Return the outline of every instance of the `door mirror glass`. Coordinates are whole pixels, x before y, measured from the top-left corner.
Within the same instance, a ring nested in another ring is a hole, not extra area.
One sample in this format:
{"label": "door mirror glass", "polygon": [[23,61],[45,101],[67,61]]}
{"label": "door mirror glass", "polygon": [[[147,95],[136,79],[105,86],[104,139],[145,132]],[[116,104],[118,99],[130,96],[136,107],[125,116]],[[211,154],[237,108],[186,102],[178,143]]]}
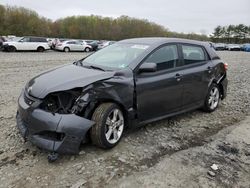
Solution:
{"label": "door mirror glass", "polygon": [[156,63],[150,63],[146,62],[148,63],[144,63],[140,66],[139,71],[140,73],[145,72],[156,72],[157,68],[157,67]]}

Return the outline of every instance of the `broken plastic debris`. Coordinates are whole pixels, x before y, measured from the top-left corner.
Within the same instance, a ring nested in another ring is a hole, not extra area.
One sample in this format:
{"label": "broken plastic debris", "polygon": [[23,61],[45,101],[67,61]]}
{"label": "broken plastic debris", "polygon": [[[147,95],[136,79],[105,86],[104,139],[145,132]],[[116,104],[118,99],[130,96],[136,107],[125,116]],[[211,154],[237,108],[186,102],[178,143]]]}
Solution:
{"label": "broken plastic debris", "polygon": [[212,170],[217,171],[218,169],[218,165],[215,164],[214,163],[211,167]]}

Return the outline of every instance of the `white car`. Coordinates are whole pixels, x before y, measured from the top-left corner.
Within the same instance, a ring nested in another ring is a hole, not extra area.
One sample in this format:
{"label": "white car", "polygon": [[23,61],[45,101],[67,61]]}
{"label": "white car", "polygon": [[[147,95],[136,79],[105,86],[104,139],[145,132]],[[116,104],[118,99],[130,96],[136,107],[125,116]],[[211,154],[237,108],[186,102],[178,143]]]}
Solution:
{"label": "white car", "polygon": [[89,45],[81,41],[73,40],[69,40],[71,41],[65,41],[56,45],[55,49],[61,51],[67,52],[74,51],[81,51],[90,52],[92,49],[93,48]]}
{"label": "white car", "polygon": [[9,42],[4,42],[3,47],[4,50],[7,51],[11,52],[20,51],[35,51],[42,52],[46,50],[50,49],[47,39],[42,37],[22,37],[20,38],[15,38],[18,40],[7,41]]}
{"label": "white car", "polygon": [[228,48],[229,51],[240,51],[241,50],[241,46],[237,44],[229,44],[227,48]]}

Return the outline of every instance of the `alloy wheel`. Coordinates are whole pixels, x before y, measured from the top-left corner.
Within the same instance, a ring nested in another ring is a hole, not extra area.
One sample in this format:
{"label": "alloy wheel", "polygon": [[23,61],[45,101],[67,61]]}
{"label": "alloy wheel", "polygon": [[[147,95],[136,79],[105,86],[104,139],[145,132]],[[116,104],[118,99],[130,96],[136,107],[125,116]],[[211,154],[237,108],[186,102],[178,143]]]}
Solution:
{"label": "alloy wheel", "polygon": [[215,109],[218,105],[219,101],[219,91],[217,87],[213,87],[210,92],[208,102],[208,104],[211,110]]}
{"label": "alloy wheel", "polygon": [[106,130],[105,132],[105,136],[107,140],[110,144],[114,144],[119,141],[120,138],[123,132],[124,126],[124,118],[122,112],[118,109],[117,108],[110,112],[110,113],[106,120],[105,125]]}

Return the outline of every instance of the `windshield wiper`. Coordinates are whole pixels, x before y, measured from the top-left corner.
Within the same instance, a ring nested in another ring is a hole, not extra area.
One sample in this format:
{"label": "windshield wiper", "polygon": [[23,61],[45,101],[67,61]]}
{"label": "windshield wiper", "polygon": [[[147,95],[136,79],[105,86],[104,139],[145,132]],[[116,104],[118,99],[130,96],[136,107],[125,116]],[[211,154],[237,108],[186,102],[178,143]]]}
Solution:
{"label": "windshield wiper", "polygon": [[92,65],[88,65],[81,63],[80,65],[86,68],[88,68],[100,70],[105,72],[105,70],[99,67]]}
{"label": "windshield wiper", "polygon": [[91,67],[93,69],[97,69],[105,72],[105,70],[99,67],[92,65],[88,66]]}
{"label": "windshield wiper", "polygon": [[81,60],[79,60],[73,63],[74,64],[78,66],[83,66],[83,65]]}

